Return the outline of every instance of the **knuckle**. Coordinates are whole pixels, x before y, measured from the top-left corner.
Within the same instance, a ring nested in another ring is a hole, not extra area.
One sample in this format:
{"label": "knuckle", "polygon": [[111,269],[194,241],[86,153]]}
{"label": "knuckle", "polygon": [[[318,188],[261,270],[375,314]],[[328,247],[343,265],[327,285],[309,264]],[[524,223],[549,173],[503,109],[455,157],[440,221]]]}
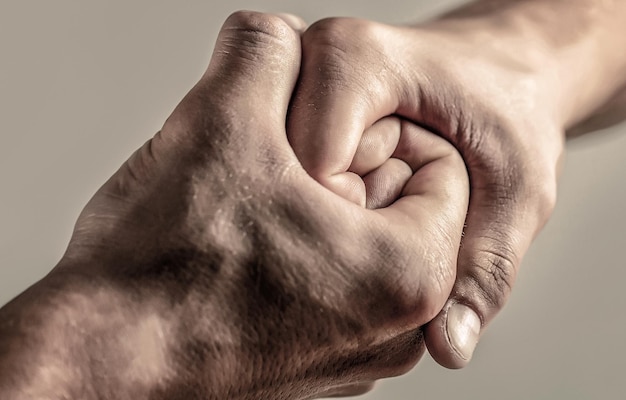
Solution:
{"label": "knuckle", "polygon": [[278,39],[284,39],[293,36],[294,32],[283,19],[275,15],[250,11],[236,11],[228,17],[225,26],[233,28],[243,32],[248,32],[255,35],[272,37]]}
{"label": "knuckle", "polygon": [[296,32],[281,18],[275,15],[249,11],[237,11],[228,17],[222,29],[223,41],[226,45],[234,50],[240,50],[256,57],[263,55],[263,51],[269,47],[279,46],[280,47],[289,47],[296,43],[298,36]]}
{"label": "knuckle", "polygon": [[382,94],[390,91],[390,82],[395,82],[393,73],[396,69],[389,66],[392,59],[381,40],[381,25],[365,20],[346,18],[328,18],[315,23],[302,35],[302,49],[304,56],[303,61],[305,69],[304,77],[305,85],[311,85],[315,87],[316,96],[322,97],[335,90],[343,90],[357,94],[364,103],[371,103]]}
{"label": "knuckle", "polygon": [[[503,307],[511,292],[515,280],[517,260],[512,251],[506,250],[506,247],[501,246],[500,249],[491,249],[479,251],[473,258],[469,274],[469,278],[474,282],[482,296],[488,308],[498,310]],[[487,315],[490,313],[485,313],[482,315]]]}
{"label": "knuckle", "polygon": [[351,18],[326,18],[312,24],[304,34],[302,38],[302,42],[303,48],[314,48],[318,50],[323,50],[330,56],[345,56],[349,54],[351,58],[365,56],[368,50],[372,48],[378,41],[374,34],[374,24],[368,21]]}
{"label": "knuckle", "polygon": [[303,36],[303,44],[341,44],[346,42],[352,29],[353,22],[354,20],[347,18],[324,18],[312,24],[307,30]]}
{"label": "knuckle", "polygon": [[375,301],[380,305],[385,305],[382,314],[391,319],[391,323],[397,326],[413,328],[420,326],[434,318],[442,308],[449,294],[454,278],[453,259],[433,253],[426,256],[426,251],[422,252],[407,244],[388,240],[378,240],[376,246],[376,254],[369,258],[379,260],[376,265],[387,265],[385,272],[378,275],[378,292],[383,295]]}
{"label": "knuckle", "polygon": [[415,285],[413,280],[404,279],[395,281],[395,289],[389,298],[392,310],[395,310],[395,315],[400,325],[405,325],[411,327],[416,327],[421,325],[431,319],[436,315],[437,311],[435,311],[440,304],[434,300],[434,296],[430,293],[434,290],[428,288]]}

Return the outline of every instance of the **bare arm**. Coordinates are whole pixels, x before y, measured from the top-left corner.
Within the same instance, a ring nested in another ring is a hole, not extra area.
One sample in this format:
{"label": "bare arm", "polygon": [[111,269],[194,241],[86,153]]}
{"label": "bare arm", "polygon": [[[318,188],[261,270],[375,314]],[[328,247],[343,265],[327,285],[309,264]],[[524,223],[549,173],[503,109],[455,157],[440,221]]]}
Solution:
{"label": "bare arm", "polygon": [[[161,299],[136,289],[134,298],[106,279],[90,271],[91,276],[73,273],[58,272],[64,267],[58,266],[53,273],[29,289],[0,310],[0,396],[9,399],[35,398],[40,399],[124,399],[134,397],[145,398],[146,393],[158,393],[159,389],[166,389],[176,376],[175,343],[179,342],[177,328],[183,320]],[[97,269],[93,265],[88,269]]]}
{"label": "bare arm", "polygon": [[[559,110],[563,126],[569,130],[601,110],[606,113],[610,110],[624,109],[626,86],[626,3],[619,0],[596,1],[591,0],[484,0],[473,2],[464,7],[453,11],[426,25],[430,27],[440,26],[444,31],[475,32],[478,46],[482,45],[518,61],[522,65],[529,60],[536,67],[545,69],[546,73],[554,74],[552,78],[559,95]],[[616,120],[615,114],[611,112],[612,120]]]}

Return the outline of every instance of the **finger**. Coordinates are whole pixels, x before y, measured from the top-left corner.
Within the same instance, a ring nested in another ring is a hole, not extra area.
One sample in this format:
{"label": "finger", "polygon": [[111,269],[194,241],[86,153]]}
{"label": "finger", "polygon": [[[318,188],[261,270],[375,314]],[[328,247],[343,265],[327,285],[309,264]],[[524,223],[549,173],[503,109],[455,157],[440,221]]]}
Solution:
{"label": "finger", "polygon": [[383,165],[390,157],[396,148],[400,137],[400,120],[396,117],[386,117],[373,124],[370,128],[366,129],[362,136],[351,164],[348,170],[361,176],[365,176],[375,169]]}
{"label": "finger", "polygon": [[400,195],[405,185],[413,175],[413,171],[407,163],[397,158],[388,158],[381,166],[368,174],[363,178],[366,188],[366,208],[371,209],[376,209],[386,207],[393,203]]}
{"label": "finger", "polygon": [[469,193],[469,181],[464,162],[454,147],[444,139],[409,122],[403,120],[400,140],[397,148],[391,157],[396,157],[411,167],[414,172],[404,187],[400,197],[388,207],[378,210],[393,226],[402,227],[410,246],[426,261],[415,276],[407,276],[408,287],[420,288],[421,322],[425,323],[434,317],[440,311],[449,295],[454,281],[458,251],[467,210]]}
{"label": "finger", "polygon": [[[473,181],[472,194],[464,240],[459,256],[457,278],[449,300],[436,318],[428,324],[425,330],[427,345],[432,357],[443,366],[450,368],[461,368],[469,362],[484,327],[492,320],[508,299],[523,255],[527,250],[532,239],[553,207],[553,189],[545,189],[545,196],[541,188],[527,186],[523,180],[513,176],[520,167],[511,166],[499,174],[482,175],[478,169]],[[541,174],[530,172],[525,175],[540,179]],[[538,202],[532,199],[544,198]]]}
{"label": "finger", "polygon": [[[299,85],[294,97],[288,122],[288,136],[295,153],[307,172],[324,186],[345,197],[346,188],[359,187],[362,183],[357,175],[348,171],[356,152],[364,130],[382,117],[392,114],[396,108],[395,96],[390,95],[394,88],[387,76],[384,57],[376,50],[367,44],[375,41],[362,41],[363,36],[375,34],[371,30],[373,25],[356,20],[326,19],[313,24],[302,36],[303,58]],[[362,70],[382,70],[379,79],[363,80]],[[364,198],[365,188],[361,186],[362,194],[357,198]]]}
{"label": "finger", "polygon": [[[300,36],[297,30],[303,28],[303,22],[296,18],[246,11],[240,11],[229,16],[220,31],[208,69],[200,81],[189,95],[196,101],[209,102],[226,115],[242,114],[251,119],[251,123],[263,126],[279,123],[284,126],[288,106],[299,71],[301,53]],[[220,93],[219,97],[213,93]]]}
{"label": "finger", "polygon": [[[467,210],[469,186],[466,169],[462,159],[454,147],[444,139],[406,120],[401,120],[401,133],[397,146],[391,156],[403,161],[411,168],[413,174],[404,187],[402,193],[402,205],[395,208],[391,207],[393,212],[406,212],[406,216],[412,218],[417,222],[427,219],[418,209],[427,206],[432,206],[431,212],[435,214],[440,210],[443,216],[462,215],[464,221]],[[409,212],[412,206],[418,207],[415,212]]]}

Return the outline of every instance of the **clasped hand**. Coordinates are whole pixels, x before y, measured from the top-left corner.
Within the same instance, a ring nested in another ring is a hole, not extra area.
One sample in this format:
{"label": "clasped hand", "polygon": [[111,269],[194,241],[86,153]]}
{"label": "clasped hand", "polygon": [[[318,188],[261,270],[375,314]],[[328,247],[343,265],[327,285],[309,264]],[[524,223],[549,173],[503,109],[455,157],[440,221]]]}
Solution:
{"label": "clasped hand", "polygon": [[[278,16],[239,12],[230,17],[221,30],[208,70],[168,119],[161,131],[141,148],[97,193],[80,216],[63,268],[103,275],[115,286],[136,294],[143,307],[154,307],[173,336],[166,350],[172,382],[204,398],[288,398],[345,392],[345,384],[360,390],[376,379],[405,372],[414,365],[424,351],[422,327],[442,309],[454,282],[457,255],[468,202],[468,182],[463,161],[451,144],[419,127],[395,117],[364,120],[350,112],[356,107],[346,103],[328,112],[339,112],[364,135],[330,137],[325,127],[304,130],[295,125],[305,122],[308,107],[314,110],[318,103],[302,104],[298,97],[288,118],[289,107],[301,68],[301,40],[299,33]],[[310,177],[331,167],[350,178],[334,193]],[[97,267],[85,267],[85,258],[102,260]],[[285,126],[289,117],[292,131],[289,140]],[[327,156],[315,158],[321,149],[328,150]]]}
{"label": "clasped hand", "polygon": [[[527,215],[544,215],[551,206],[551,188],[528,186],[519,171],[535,171],[550,178],[549,157],[561,151],[559,139],[548,146],[521,145],[519,137],[507,134],[521,122],[498,111],[497,98],[471,103],[481,92],[476,83],[451,73],[460,67],[443,55],[453,41],[430,33],[354,20],[324,20],[307,29],[295,17],[243,12],[232,15],[222,27],[208,70],[168,118],[161,131],[134,154],[95,195],[81,214],[65,257],[47,279],[65,289],[52,292],[60,317],[99,337],[103,361],[89,364],[90,376],[106,376],[120,398],[147,391],[155,398],[306,398],[363,393],[377,379],[404,373],[418,361],[426,346],[440,363],[459,368],[468,360],[480,330],[503,304],[520,254],[530,244],[524,230],[536,230],[543,220],[528,220]],[[536,165],[510,155],[533,151]],[[491,80],[505,81],[504,68],[495,69]],[[472,199],[468,216],[469,185],[467,167],[472,177]],[[467,221],[467,236],[461,249],[461,235]],[[478,71],[479,65],[467,63],[467,72]],[[102,313],[116,317],[103,324]]]}

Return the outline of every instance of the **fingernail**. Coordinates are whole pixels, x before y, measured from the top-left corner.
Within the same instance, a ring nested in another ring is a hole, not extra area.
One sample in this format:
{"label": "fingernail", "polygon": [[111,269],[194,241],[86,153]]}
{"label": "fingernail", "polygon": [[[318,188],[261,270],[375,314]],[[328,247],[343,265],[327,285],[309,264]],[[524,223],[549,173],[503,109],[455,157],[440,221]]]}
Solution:
{"label": "fingernail", "polygon": [[301,18],[292,14],[284,13],[278,13],[277,15],[281,18],[289,25],[295,30],[301,33],[305,31],[307,26],[306,22]]}
{"label": "fingernail", "polygon": [[467,360],[471,358],[479,338],[481,323],[480,319],[476,313],[470,308],[462,304],[456,303],[449,307],[447,315],[447,322],[446,326],[448,338],[451,345],[454,350],[462,359]]}

